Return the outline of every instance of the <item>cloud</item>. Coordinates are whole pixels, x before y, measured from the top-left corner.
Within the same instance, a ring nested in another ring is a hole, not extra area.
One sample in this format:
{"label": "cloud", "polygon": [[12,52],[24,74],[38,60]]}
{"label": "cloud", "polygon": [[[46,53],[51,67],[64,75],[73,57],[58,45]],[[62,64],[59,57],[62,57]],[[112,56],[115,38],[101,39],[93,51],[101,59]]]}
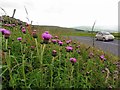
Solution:
{"label": "cloud", "polygon": [[12,2],[4,0],[2,1],[0,1],[1,2],[0,5],[1,7],[6,8],[15,8],[15,7],[19,8],[20,6],[21,5],[16,2]]}
{"label": "cloud", "polygon": [[[33,20],[33,24],[35,22],[39,22],[39,24],[53,25],[64,26],[71,26],[88,25],[92,25],[95,19],[96,21],[97,19],[97,25],[110,25],[117,24],[118,14],[117,5],[119,0],[0,0],[0,7],[4,8],[8,14],[9,15],[11,16],[13,12],[13,9],[16,9],[16,12],[15,17],[25,21],[27,21],[26,17],[29,17],[30,20]],[[24,6],[26,7],[29,15],[27,16],[25,11]],[[1,14],[1,10],[0,12]]]}

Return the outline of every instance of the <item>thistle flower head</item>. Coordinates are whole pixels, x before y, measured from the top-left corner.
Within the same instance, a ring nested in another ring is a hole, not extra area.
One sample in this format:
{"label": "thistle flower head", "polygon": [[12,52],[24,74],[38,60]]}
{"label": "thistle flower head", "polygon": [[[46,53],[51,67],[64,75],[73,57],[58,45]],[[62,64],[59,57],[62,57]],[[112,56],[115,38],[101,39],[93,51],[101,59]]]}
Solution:
{"label": "thistle flower head", "polygon": [[11,27],[13,25],[11,24],[5,24],[5,26]]}
{"label": "thistle flower head", "polygon": [[70,60],[72,63],[76,63],[77,62],[76,58],[70,58]]}
{"label": "thistle flower head", "polygon": [[48,33],[50,32],[46,31],[42,34],[42,38],[45,40],[48,40],[52,38],[52,35]]}
{"label": "thistle flower head", "polygon": [[5,39],[8,39],[10,35],[11,34],[9,30],[4,30],[4,35]]}
{"label": "thistle flower head", "polygon": [[61,46],[64,44],[62,43],[64,42],[60,41],[57,43]]}
{"label": "thistle flower head", "polygon": [[55,50],[52,51],[52,56],[56,57],[55,56],[57,55],[57,51]]}
{"label": "thistle flower head", "polygon": [[65,42],[68,44],[71,42],[67,41]]}
{"label": "thistle flower head", "polygon": [[100,58],[102,60],[106,60],[105,56],[103,55],[101,55]]}
{"label": "thistle flower head", "polygon": [[66,49],[67,52],[73,51],[73,48],[71,46],[67,46]]}
{"label": "thistle flower head", "polygon": [[16,24],[12,24],[13,28],[15,25]]}
{"label": "thistle flower head", "polygon": [[17,40],[20,41],[22,40],[22,37],[18,37]]}
{"label": "thistle flower head", "polygon": [[33,30],[32,34],[33,38],[37,38],[38,37],[36,31],[37,30]]}
{"label": "thistle flower head", "polygon": [[55,44],[56,42],[57,44],[57,40],[55,39],[50,40]]}
{"label": "thistle flower head", "polygon": [[5,34],[3,33],[7,30],[3,28],[0,28],[0,32],[1,32],[3,36]]}
{"label": "thistle flower head", "polygon": [[67,40],[66,43],[68,44],[73,40]]}
{"label": "thistle flower head", "polygon": [[22,31],[25,35],[26,33],[26,31],[25,27],[22,27]]}

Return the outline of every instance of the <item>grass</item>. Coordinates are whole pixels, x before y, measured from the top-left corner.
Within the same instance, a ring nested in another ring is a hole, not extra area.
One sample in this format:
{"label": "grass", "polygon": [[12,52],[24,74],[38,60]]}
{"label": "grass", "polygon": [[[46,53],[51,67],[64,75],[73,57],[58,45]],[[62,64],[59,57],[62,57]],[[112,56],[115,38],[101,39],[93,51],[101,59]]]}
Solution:
{"label": "grass", "polygon": [[114,38],[120,40],[120,33],[111,33],[116,37]]}
{"label": "grass", "polygon": [[[4,26],[2,27],[11,31],[11,33],[6,46],[6,39],[2,37],[2,70],[1,75],[3,79],[2,82],[2,88],[4,89],[9,88],[11,87],[16,89],[19,88],[28,88],[32,89],[36,88],[36,87],[40,89],[41,88],[89,88],[87,89],[94,88],[111,88],[109,87],[115,88],[119,87],[120,80],[119,82],[118,78],[119,74],[118,68],[116,63],[118,63],[118,57],[115,56],[111,54],[109,54],[97,49],[98,48],[88,47],[88,46],[76,41],[73,41],[67,44],[66,41],[70,40],[67,38],[61,37],[66,34],[67,35],[76,35],[78,34],[73,32],[71,28],[69,32],[64,28],[60,28],[58,27],[55,29],[47,27],[34,27],[22,25],[26,28],[26,34],[23,34],[20,28],[20,24],[19,26],[17,23],[15,27]],[[42,33],[46,32],[44,31],[49,31],[49,32],[53,37],[53,39],[58,40],[56,41],[60,40],[64,43],[61,47],[57,42],[56,44],[52,43],[50,38],[49,43],[47,43],[47,44],[43,42]],[[37,33],[36,33],[38,37],[37,38],[33,38],[31,34],[32,30],[33,30],[36,29]],[[69,52],[65,51],[67,46],[72,46],[73,50]],[[70,58],[76,58],[77,62],[76,63],[70,62]],[[56,50],[57,53],[56,56],[53,56],[52,53],[53,50]],[[18,37],[22,37],[22,41],[21,42],[17,40]],[[105,60],[99,57],[104,54]],[[81,35],[85,35],[84,33],[80,33],[77,35],[81,34]],[[35,48],[31,49],[31,46],[35,46]],[[56,34],[59,38],[55,38]]]}

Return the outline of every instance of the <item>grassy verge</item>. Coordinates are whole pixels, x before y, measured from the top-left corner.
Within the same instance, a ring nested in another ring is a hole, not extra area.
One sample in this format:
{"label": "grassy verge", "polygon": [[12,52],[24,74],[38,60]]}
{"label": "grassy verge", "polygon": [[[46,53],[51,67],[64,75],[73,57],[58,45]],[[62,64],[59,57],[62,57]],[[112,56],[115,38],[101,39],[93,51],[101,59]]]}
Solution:
{"label": "grassy verge", "polygon": [[[16,89],[19,88],[28,88],[32,89],[39,88],[37,89],[44,88],[89,88],[87,89],[94,88],[115,88],[119,87],[120,82],[118,78],[119,74],[118,67],[118,57],[115,56],[108,53],[106,53],[96,48],[90,47],[86,45],[81,44],[81,43],[74,40],[73,41],[68,38],[63,38],[62,35],[79,35],[83,36],[87,33],[83,33],[79,32],[79,33],[73,31],[72,29],[69,31],[64,28],[55,27],[57,28],[49,27],[39,27],[35,28],[35,27],[31,29],[29,25],[21,25],[26,28],[26,33],[23,33],[20,27],[22,26],[17,24],[13,27],[14,26],[8,26],[4,25],[3,27],[11,32],[9,38],[3,38],[2,41],[3,48],[2,49],[2,71],[0,75],[2,78],[2,86],[3,90],[11,87]],[[60,42],[64,43],[61,45],[58,43]],[[23,39],[18,39],[18,37],[20,37]],[[89,36],[92,34],[86,34]],[[48,38],[51,37],[52,34],[53,38]],[[50,32],[45,32],[45,31],[49,31]],[[43,34],[44,32],[44,36],[43,38]],[[7,35],[8,37],[8,32]],[[6,35],[5,33],[4,36]],[[44,38],[46,37],[47,39]],[[54,40],[55,42],[52,41]]]}
{"label": "grassy verge", "polygon": [[[73,31],[65,33],[62,35],[69,36],[84,36],[89,37],[93,37],[97,34],[94,32],[95,33],[86,32],[82,32]],[[114,35],[115,39],[120,40],[120,33],[112,33],[110,34]]]}
{"label": "grassy verge", "polygon": [[[3,27],[11,31],[11,35],[9,39],[8,40],[7,47],[9,47],[6,52],[6,44],[4,40],[2,41],[3,45],[3,54],[4,54],[2,58],[3,60],[3,70],[1,76],[2,74],[3,80],[3,90],[7,87],[18,88],[30,88],[32,89],[36,87],[41,88],[45,88],[43,87],[50,88],[98,88],[96,87],[107,88],[111,87],[115,88],[118,87],[118,77],[117,79],[118,74],[114,73],[117,71],[117,67],[115,63],[116,63],[118,59],[114,56],[97,49],[92,47],[88,47],[76,41],[72,41],[68,39],[70,38],[64,38],[60,36],[67,34],[72,35],[72,34],[77,35],[86,35],[86,33],[79,33],[67,32],[63,30],[64,32],[59,31],[57,32],[53,30],[49,30],[49,32],[53,37],[53,39],[58,41],[59,40],[63,42],[63,45],[61,46],[57,43],[52,43],[52,39],[48,40],[51,42],[47,43],[42,42],[45,41],[41,37],[42,33],[47,30],[46,29],[42,30],[40,29],[36,30],[38,38],[34,38],[29,34],[29,30],[27,26],[26,29],[27,31],[25,35],[20,29],[20,26],[10,27],[5,27],[7,26]],[[70,49],[72,46],[72,50],[69,51],[65,48],[69,46]],[[17,40],[18,37],[22,37],[22,38],[21,42]],[[73,62],[69,61],[74,58],[74,59],[78,60]],[[31,46],[36,46],[32,49],[31,50]],[[58,35],[59,39],[54,37]],[[57,53],[53,53],[53,50],[57,51],[55,52]],[[57,54],[54,57],[53,54]],[[66,42],[69,40],[69,43]],[[92,34],[87,34],[90,35]]]}

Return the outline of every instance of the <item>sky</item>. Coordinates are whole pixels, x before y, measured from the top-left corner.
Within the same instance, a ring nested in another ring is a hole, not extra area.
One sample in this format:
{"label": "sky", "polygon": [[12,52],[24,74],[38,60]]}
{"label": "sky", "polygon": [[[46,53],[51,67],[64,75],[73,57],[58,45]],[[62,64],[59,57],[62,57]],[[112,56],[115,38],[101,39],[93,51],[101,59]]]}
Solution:
{"label": "sky", "polygon": [[[92,26],[95,20],[96,20],[96,25],[99,26],[117,26],[118,24],[118,1],[120,0],[0,0],[0,7],[1,7],[6,11],[7,15],[12,16],[14,8],[15,10],[16,8],[15,18],[20,19],[29,23],[33,20],[33,24],[46,25],[58,26],[65,27],[69,27],[88,26]],[[4,15],[4,13],[1,9],[0,11],[0,16],[3,15]],[[27,10],[28,11],[28,15],[26,14],[24,6]],[[26,19],[29,18],[30,22]]]}

